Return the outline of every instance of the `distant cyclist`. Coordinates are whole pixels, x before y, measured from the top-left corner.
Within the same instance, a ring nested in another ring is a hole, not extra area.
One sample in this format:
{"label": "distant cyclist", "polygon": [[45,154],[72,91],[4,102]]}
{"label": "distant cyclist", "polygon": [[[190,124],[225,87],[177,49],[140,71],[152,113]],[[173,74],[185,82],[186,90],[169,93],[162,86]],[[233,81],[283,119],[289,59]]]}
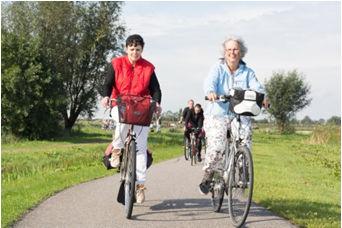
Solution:
{"label": "distant cyclist", "polygon": [[187,137],[188,141],[190,141],[190,133],[192,128],[196,128],[195,137],[196,135],[198,154],[198,161],[200,162],[202,161],[201,156],[201,151],[202,147],[201,140],[204,136],[204,130],[202,129],[203,125],[204,117],[202,108],[200,104],[196,104],[194,107],[194,111],[192,112],[188,112],[185,118],[185,122],[184,127],[185,136]]}
{"label": "distant cyclist", "polygon": [[183,112],[182,113],[181,117],[179,121],[179,124],[181,124],[185,119],[188,113],[189,112],[193,112],[194,110],[194,100],[190,99],[188,102],[188,106],[184,108]]}
{"label": "distant cyclist", "polygon": [[[128,55],[120,57],[113,58],[110,63],[104,87],[103,96],[101,102],[104,107],[108,107],[111,98],[116,98],[121,95],[151,96],[157,103],[157,110],[160,111],[161,93],[160,86],[154,70],[154,65],[141,57],[144,46],[143,38],[139,35],[135,34],[130,36],[126,40],[125,50]],[[144,185],[146,178],[147,154],[147,140],[149,131],[149,127],[141,126],[134,126],[134,130],[137,134],[136,143],[137,141],[136,166],[136,181],[137,185],[136,196],[137,203],[141,203],[145,200]],[[130,125],[118,122],[118,110],[115,102],[110,103],[114,106],[111,113],[117,124],[114,137],[112,144],[107,148],[105,158],[109,160],[112,167],[118,167],[120,164],[121,149],[124,148],[124,140],[126,136]]]}
{"label": "distant cyclist", "polygon": [[[229,89],[235,88],[250,89],[261,93],[265,93],[265,89],[258,81],[253,70],[246,65],[242,60],[247,51],[244,41],[240,38],[234,37],[230,37],[223,42],[223,58],[213,66],[209,74],[204,83],[204,92],[210,101],[215,101],[219,95],[225,95],[229,94]],[[209,102],[207,106],[206,105],[204,127],[206,133],[207,141],[207,150],[203,169],[204,175],[201,183],[199,186],[201,194],[207,194],[209,191],[211,178],[212,180],[213,171],[221,168],[223,153],[225,149],[227,132],[227,127],[229,120],[229,116],[234,115],[228,111],[229,103],[215,102]],[[251,118],[247,116],[241,116],[241,129],[245,137],[244,142],[251,150],[251,139],[252,133],[251,122]],[[268,101],[267,101],[266,97],[263,103],[267,106]]]}

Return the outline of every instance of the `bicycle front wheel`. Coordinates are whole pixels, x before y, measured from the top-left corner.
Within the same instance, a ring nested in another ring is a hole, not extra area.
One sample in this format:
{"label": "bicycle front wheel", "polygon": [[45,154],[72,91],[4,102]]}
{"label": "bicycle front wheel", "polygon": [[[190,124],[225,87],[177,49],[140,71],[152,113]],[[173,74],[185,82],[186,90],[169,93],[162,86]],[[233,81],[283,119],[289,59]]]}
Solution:
{"label": "bicycle front wheel", "polygon": [[196,164],[197,153],[196,152],[197,148],[196,150],[196,145],[194,141],[192,139],[191,142],[191,149],[190,153],[191,163],[192,166]]}
{"label": "bicycle front wheel", "polygon": [[127,171],[126,169],[125,188],[125,208],[126,218],[130,219],[132,214],[133,206],[133,204],[135,200],[135,192],[136,172],[136,144],[135,140],[131,140],[128,145],[127,152],[127,161],[126,165]]}
{"label": "bicycle front wheel", "polygon": [[236,227],[241,227],[244,223],[248,215],[251,203],[252,196],[253,192],[253,162],[251,153],[249,149],[245,146],[238,148],[237,154],[235,153],[233,166],[231,168],[229,177],[228,188],[228,207],[232,224]]}
{"label": "bicycle front wheel", "polygon": [[184,139],[184,154],[185,160],[188,160],[190,155],[190,150],[188,146],[188,140],[185,136]]}

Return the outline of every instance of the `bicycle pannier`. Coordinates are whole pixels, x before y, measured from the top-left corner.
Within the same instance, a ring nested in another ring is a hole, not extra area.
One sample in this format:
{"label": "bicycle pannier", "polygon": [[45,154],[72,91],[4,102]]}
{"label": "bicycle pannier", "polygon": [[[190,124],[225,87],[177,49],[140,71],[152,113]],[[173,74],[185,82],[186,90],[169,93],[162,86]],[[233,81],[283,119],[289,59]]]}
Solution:
{"label": "bicycle pannier", "polygon": [[262,104],[262,102],[264,98],[264,94],[256,92],[257,91],[248,90],[244,90],[232,89],[230,92],[231,97],[230,102],[230,108],[229,106],[231,112],[245,116],[255,116],[259,114],[261,110]]}
{"label": "bicycle pannier", "polygon": [[131,95],[123,95],[118,97],[116,102],[118,106],[119,116],[119,122],[121,123],[137,125],[144,126],[150,126],[150,125],[155,107],[156,103],[152,101],[150,97],[143,97]]}

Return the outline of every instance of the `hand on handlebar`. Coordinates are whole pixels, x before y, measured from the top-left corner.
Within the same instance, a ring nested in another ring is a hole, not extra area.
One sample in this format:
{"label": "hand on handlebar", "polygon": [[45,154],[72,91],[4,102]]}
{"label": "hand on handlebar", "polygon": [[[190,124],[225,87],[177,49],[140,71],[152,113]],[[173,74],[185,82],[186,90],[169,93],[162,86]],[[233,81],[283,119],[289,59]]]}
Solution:
{"label": "hand on handlebar", "polygon": [[160,115],[162,111],[162,108],[158,102],[156,102],[156,106],[155,113],[158,115]]}
{"label": "hand on handlebar", "polygon": [[101,103],[104,108],[108,108],[109,104],[109,97],[107,96],[105,97],[101,100]]}
{"label": "hand on handlebar", "polygon": [[214,92],[210,92],[207,97],[208,97],[209,102],[210,101],[214,101],[218,99],[218,97],[216,93]]}
{"label": "hand on handlebar", "polygon": [[262,105],[267,111],[269,109],[270,105],[270,104],[269,100],[266,96],[262,103]]}

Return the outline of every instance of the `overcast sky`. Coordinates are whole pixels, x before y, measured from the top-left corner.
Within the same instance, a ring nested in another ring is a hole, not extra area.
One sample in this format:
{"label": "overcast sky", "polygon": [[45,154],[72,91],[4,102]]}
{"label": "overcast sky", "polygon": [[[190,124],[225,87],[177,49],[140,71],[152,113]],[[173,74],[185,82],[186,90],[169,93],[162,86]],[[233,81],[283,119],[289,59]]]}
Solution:
{"label": "overcast sky", "polygon": [[287,71],[295,69],[304,74],[306,80],[311,87],[311,95],[313,99],[311,105],[298,113],[296,117],[301,120],[306,114],[313,119],[322,118],[326,119],[334,115],[341,115],[341,9],[340,2],[231,2],[227,1],[213,2],[129,2],[124,3],[122,18],[128,29],[127,35],[137,33],[143,36],[145,43],[143,57],[152,62],[156,68],[156,73],[162,89],[162,106],[164,111],[170,110],[176,111],[185,106],[188,99],[192,98],[199,103],[204,104],[203,81],[212,66],[221,55],[221,45],[225,38],[230,34],[241,36],[245,41],[248,48],[248,52],[244,59],[248,66],[254,70],[260,82],[270,79],[272,72],[282,70]]}

